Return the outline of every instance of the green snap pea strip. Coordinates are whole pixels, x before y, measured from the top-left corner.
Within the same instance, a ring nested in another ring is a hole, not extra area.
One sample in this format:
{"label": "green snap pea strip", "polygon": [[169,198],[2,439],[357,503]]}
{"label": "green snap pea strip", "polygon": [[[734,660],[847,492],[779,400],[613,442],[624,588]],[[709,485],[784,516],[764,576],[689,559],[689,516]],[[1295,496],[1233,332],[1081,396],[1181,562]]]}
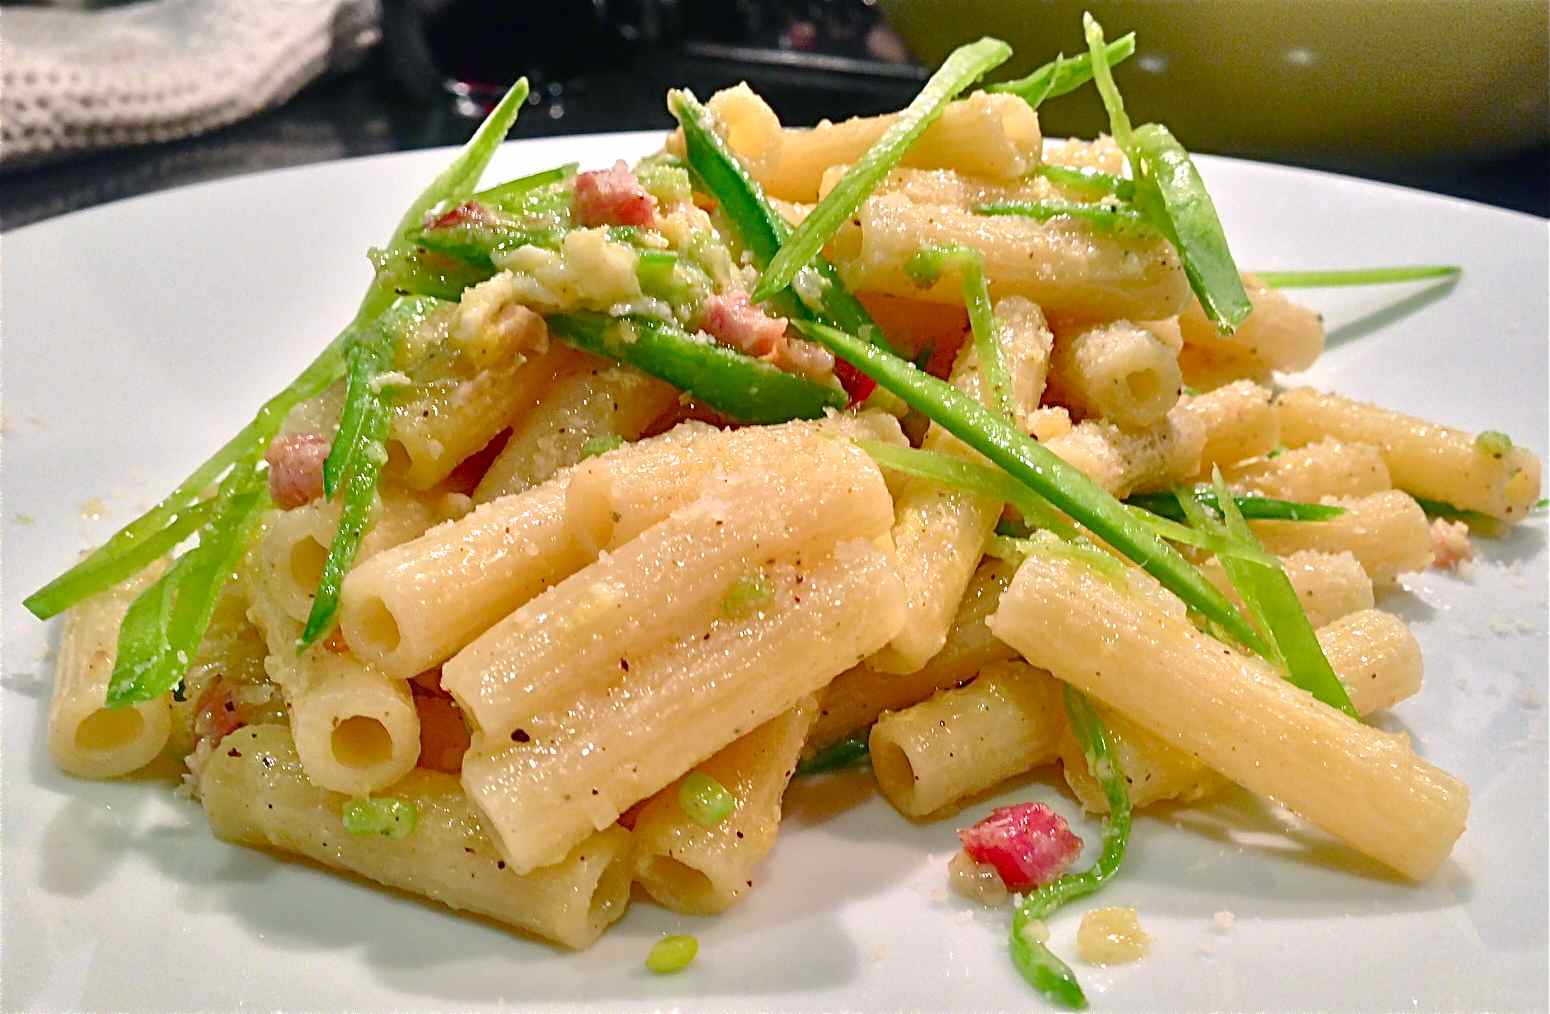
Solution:
{"label": "green snap pea strip", "polygon": [[1165,126],[1153,123],[1133,129],[1110,71],[1102,28],[1090,14],[1084,14],[1084,27],[1092,63],[1093,78],[1109,115],[1112,135],[1126,155],[1132,169],[1136,206],[1169,240],[1178,252],[1191,286],[1202,307],[1223,334],[1230,334],[1246,319],[1252,308],[1211,199],[1190,157]]}
{"label": "green snap pea strip", "polygon": [[910,364],[853,336],[826,326],[799,321],[793,324],[806,336],[846,359],[912,407],[940,425],[1153,575],[1166,587],[1250,649],[1264,655],[1271,646],[1189,562],[1087,476],[967,396]]}
{"label": "green snap pea strip", "polygon": [[[1275,649],[1267,657],[1282,668],[1286,679],[1326,704],[1356,719],[1360,718],[1327,659],[1295,591],[1279,561],[1262,562],[1233,555],[1218,556],[1231,583]],[[1209,516],[1201,500],[1190,491],[1181,491],[1176,498],[1193,528],[1227,535],[1230,540],[1257,550],[1263,550],[1221,479],[1219,471],[1215,473],[1215,507],[1222,513],[1223,523]]]}
{"label": "green snap pea strip", "polygon": [[1033,923],[1042,920],[1071,901],[1092,894],[1116,874],[1125,856],[1133,819],[1127,784],[1117,758],[1112,754],[1103,724],[1088,699],[1073,688],[1064,686],[1064,699],[1071,727],[1082,748],[1089,770],[1104,792],[1109,810],[1103,829],[1101,854],[1090,868],[1078,874],[1066,874],[1028,894],[1014,912],[1010,937],[1011,956],[1017,969],[1032,986],[1051,999],[1073,1009],[1084,1009],[1088,1002],[1072,970],[1033,935]]}
{"label": "green snap pea strip", "polygon": [[1425,265],[1339,270],[1341,269],[1297,271],[1260,271],[1252,272],[1264,285],[1277,288],[1335,287],[1389,284],[1457,277],[1462,273],[1461,267],[1449,265]]}
{"label": "green snap pea strip", "polygon": [[[1043,65],[1024,77],[988,85],[983,90],[993,93],[1010,93],[1021,97],[1036,109],[1046,100],[1068,94],[1088,82],[1093,76],[1092,56],[1086,53],[1067,58],[1062,52],[1052,61]],[[1133,55],[1135,48],[1135,34],[1129,33],[1108,44],[1104,52],[1109,66],[1117,65]]]}
{"label": "green snap pea strip", "polygon": [[1076,168],[1050,163],[1042,163],[1036,171],[1038,175],[1048,179],[1059,186],[1083,191],[1098,196],[1114,196],[1123,200],[1131,200],[1134,196],[1134,185],[1130,180],[1091,168]]}
{"label": "green snap pea strip", "polygon": [[269,505],[267,486],[252,462],[243,462],[229,475],[216,499],[212,519],[202,528],[199,544],[178,558],[166,572],[132,602],[119,631],[115,663],[106,694],[106,706],[117,708],[151,700],[171,690],[186,673],[210,623],[217,598],[245,548],[262,510]]}
{"label": "green snap pea strip", "polygon": [[841,740],[816,752],[813,756],[798,764],[793,777],[799,777],[827,773],[859,766],[869,760],[869,741],[867,733],[860,733]]}
{"label": "green snap pea strip", "polygon": [[481,203],[503,208],[520,205],[522,200],[539,188],[567,180],[574,177],[579,167],[578,163],[573,162],[504,182],[474,194],[472,200]]}
{"label": "green snap pea strip", "polygon": [[[1346,508],[1332,505],[1314,504],[1249,495],[1235,495],[1233,499],[1240,514],[1248,520],[1280,520],[1306,522],[1317,522],[1330,520],[1346,513]],[[1187,521],[1175,492],[1166,492],[1133,494],[1123,502],[1177,522]],[[1208,485],[1193,490],[1196,499],[1213,510],[1219,510],[1216,491]]]}
{"label": "green snap pea strip", "polygon": [[926,287],[933,285],[949,264],[955,264],[959,269],[964,302],[969,318],[973,343],[980,365],[984,372],[998,410],[1010,420],[1012,414],[1010,384],[995,338],[996,321],[993,314],[982,257],[978,251],[964,245],[955,243],[931,246],[919,250],[905,263],[905,273],[916,283]]}
{"label": "green snap pea strip", "polygon": [[[760,185],[748,173],[712,124],[710,114],[689,90],[669,91],[668,106],[683,131],[687,162],[704,188],[715,200],[752,256],[755,267],[765,269],[791,234],[792,227],[769,202]],[[781,315],[820,319],[878,344],[886,341],[864,307],[841,281],[836,271],[824,257],[815,255],[810,266],[817,276],[817,295],[811,306],[794,291],[779,294],[773,300]]]}
{"label": "green snap pea strip", "polygon": [[711,408],[744,422],[761,424],[822,417],[825,408],[843,408],[848,400],[844,392],[785,371],[726,346],[696,338],[673,325],[654,318],[638,317],[619,319],[600,314],[578,312],[547,317],[550,333],[567,344],[627,364],[687,391]]}
{"label": "green snap pea strip", "polygon": [[392,389],[381,387],[380,377],[393,369],[397,351],[404,335],[420,325],[439,303],[430,297],[403,297],[396,301],[371,328],[366,338],[350,348],[345,397],[339,428],[324,466],[325,494],[331,499],[342,489],[339,520],[324,563],[308,617],[297,647],[302,651],[334,626],[343,580],[352,566],[370,522],[373,504],[387,456],[386,443],[391,421]]}
{"label": "green snap pea strip", "polygon": [[1048,502],[998,468],[942,453],[862,439],[855,442],[882,467],[956,488],[980,496],[1010,504],[1016,508],[1026,523],[1034,527],[1050,529],[1065,539],[1075,539],[1079,533]]}
{"label": "green snap pea strip", "polygon": [[1131,206],[1047,200],[1043,201],[1001,201],[976,204],[972,208],[973,213],[984,216],[1014,216],[1046,221],[1057,218],[1072,218],[1107,232],[1125,232],[1143,235],[1156,235],[1156,230],[1147,217]]}
{"label": "green snap pea strip", "polygon": [[833,189],[821,200],[783,244],[770,261],[753,292],[753,301],[766,301],[788,287],[884,177],[900,161],[910,147],[941,114],[947,103],[1012,54],[1010,46],[998,39],[986,38],[956,49],[932,76],[915,99],[902,111],[880,139],[848,169]]}

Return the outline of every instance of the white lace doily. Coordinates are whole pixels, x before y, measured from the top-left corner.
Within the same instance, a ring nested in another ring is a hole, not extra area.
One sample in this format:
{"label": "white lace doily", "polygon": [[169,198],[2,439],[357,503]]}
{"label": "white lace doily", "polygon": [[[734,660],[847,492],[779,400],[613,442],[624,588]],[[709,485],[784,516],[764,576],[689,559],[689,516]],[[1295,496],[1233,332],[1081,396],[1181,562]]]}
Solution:
{"label": "white lace doily", "polygon": [[10,168],[93,149],[175,139],[234,122],[282,102],[327,69],[348,65],[378,39],[378,0],[145,0],[130,5],[87,11],[31,7],[6,9],[0,16],[0,165]]}

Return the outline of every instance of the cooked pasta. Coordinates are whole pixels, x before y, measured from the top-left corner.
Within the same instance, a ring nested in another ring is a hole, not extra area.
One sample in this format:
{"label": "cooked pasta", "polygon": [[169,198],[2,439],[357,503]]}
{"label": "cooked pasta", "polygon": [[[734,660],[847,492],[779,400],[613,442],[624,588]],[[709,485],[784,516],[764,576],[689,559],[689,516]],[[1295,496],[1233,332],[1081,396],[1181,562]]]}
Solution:
{"label": "cooked pasta", "polygon": [[[892,535],[898,569],[906,590],[909,619],[892,641],[868,663],[876,670],[904,673],[916,671],[942,648],[962,594],[981,558],[984,544],[1001,513],[1002,503],[922,479],[911,482],[896,495]],[[992,343],[1010,382],[1006,394],[1014,418],[1026,416],[1042,397],[1052,340],[1038,307],[1018,297],[1007,297],[995,305]],[[973,342],[963,344],[950,378],[954,386],[982,404],[994,407],[995,398]],[[923,448],[978,460],[978,455],[939,427],[931,426],[920,443]]]}
{"label": "cooked pasta", "polygon": [[1511,523],[1522,520],[1541,492],[1541,462],[1528,448],[1512,445],[1510,440],[1494,441],[1397,412],[1308,388],[1298,388],[1279,397],[1276,404],[1284,441],[1290,447],[1301,447],[1328,439],[1377,446],[1395,486],[1417,496],[1446,502],[1459,509],[1478,511]]}
{"label": "cooked pasta", "polygon": [[[1037,930],[1056,905],[1114,877],[1138,807],[1190,804],[1231,783],[1280,802],[1357,851],[1415,880],[1444,865],[1469,816],[1469,789],[1364,717],[1421,691],[1419,640],[1374,601],[1403,575],[1468,557],[1464,529],[1433,530],[1426,514],[1521,522],[1541,495],[1540,459],[1501,432],[1473,434],[1308,387],[1276,394],[1274,375],[1308,369],[1324,349],[1323,318],[1238,267],[1190,157],[1161,126],[1126,121],[1105,66],[1134,49],[1088,23],[1088,55],[1054,62],[1019,82],[972,87],[1010,51],[990,38],[959,49],[904,111],[793,128],[745,83],[701,103],[685,90],[667,97],[679,127],[652,156],[582,172],[571,164],[476,191],[476,181],[527,94],[518,85],[371,259],[378,272],[359,317],[243,431],[148,513],[26,603],[42,619],[66,611],[47,740],[57,766],[79,777],[115,778],[172,756],[221,839],[296,855],[577,949],[590,946],[636,897],[691,916],[722,914],[758,889],[792,780],[868,758],[880,794],[909,820],[941,818],[1034,769],[1059,762],[1079,808],[1106,816],[1093,866],[1068,875],[1084,844],[1054,807],[1017,802],[958,832],[953,882],[981,900],[1016,898],[1010,947],[1027,980],[1076,1009],[1086,998]],[[1097,74],[1114,137],[1045,142],[1035,107]],[[675,935],[646,959],[652,972],[680,971],[694,949]]]}
{"label": "cooked pasta", "polygon": [[[1166,614],[1085,563],[1037,553],[1025,562],[989,623],[992,631],[1018,649],[1030,662],[1083,689],[1150,732],[1251,791],[1274,797],[1323,829],[1411,878],[1426,878],[1440,865],[1463,829],[1468,810],[1468,791],[1461,783],[1416,756],[1408,744],[1358,723],[1287,683],[1262,663],[1222,648],[1183,619]],[[1072,594],[1084,602],[1081,614],[1065,608],[1062,599]]]}
{"label": "cooked pasta", "polygon": [[[811,697],[800,700],[796,706],[732,742],[651,798],[634,818],[634,877],[652,898],[671,910],[696,915],[713,915],[726,910],[753,886],[752,872],[774,845],[780,819],[782,795],[793,774],[797,758],[817,711]],[[712,779],[736,799],[735,810],[708,827],[685,812],[681,797],[693,776]]]}
{"label": "cooked pasta", "polygon": [[572,948],[585,948],[624,914],[630,899],[631,835],[615,825],[578,844],[562,861],[524,876],[507,869],[481,826],[480,818],[452,776],[422,769],[411,773],[394,785],[394,797],[413,805],[418,814],[413,834],[403,841],[349,833],[341,817],[349,798],[316,786],[305,773],[283,725],[252,725],[229,734],[212,756],[198,784],[204,808],[215,834],[234,842],[292,853],[449,906],[487,917]]}
{"label": "cooked pasta", "polygon": [[68,773],[85,778],[109,778],[134,772],[156,758],[172,733],[172,722],[168,698],[161,696],[126,709],[108,708],[106,697],[115,662],[118,629],[132,601],[158,574],[148,569],[141,577],[86,600],[70,612],[61,639],[56,679],[48,716],[48,745],[55,764]]}

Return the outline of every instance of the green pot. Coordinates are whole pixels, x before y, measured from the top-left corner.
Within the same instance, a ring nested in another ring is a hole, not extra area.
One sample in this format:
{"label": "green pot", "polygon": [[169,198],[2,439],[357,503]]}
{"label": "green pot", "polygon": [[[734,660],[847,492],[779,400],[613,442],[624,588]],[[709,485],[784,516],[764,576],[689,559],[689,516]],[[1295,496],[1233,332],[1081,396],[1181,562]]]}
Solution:
{"label": "green pot", "polygon": [[[879,6],[919,59],[934,66],[955,46],[985,34],[1004,38],[1017,52],[998,76],[1018,77],[1062,50],[1069,55],[1084,51],[1080,15],[1087,9],[1100,19],[1109,38],[1136,31],[1137,54],[1115,71],[1133,120],[1164,122],[1191,149],[1267,157],[1332,162],[1415,158],[1479,159],[1508,153],[1550,140],[1550,3],[1539,0],[1186,0],[1147,2],[1099,0],[879,0]],[[1107,125],[1094,91],[1086,89],[1041,108],[1041,120],[1048,135],[1090,136]]]}

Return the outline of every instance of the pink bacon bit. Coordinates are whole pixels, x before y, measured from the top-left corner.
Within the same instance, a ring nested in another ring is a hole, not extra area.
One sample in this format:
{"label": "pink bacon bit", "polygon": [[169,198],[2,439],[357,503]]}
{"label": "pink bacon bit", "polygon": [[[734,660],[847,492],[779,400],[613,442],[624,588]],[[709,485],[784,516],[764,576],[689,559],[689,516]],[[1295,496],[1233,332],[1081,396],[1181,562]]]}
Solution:
{"label": "pink bacon bit", "polygon": [[575,180],[574,216],[579,225],[598,226],[610,225],[651,227],[656,219],[654,201],[621,159],[609,169],[578,174]]}
{"label": "pink bacon bit", "polygon": [[1009,891],[1024,892],[1054,880],[1076,859],[1082,849],[1083,841],[1070,830],[1065,820],[1043,804],[1024,803],[993,810],[988,817],[973,826],[957,831],[966,853],[977,862],[994,867]]}
{"label": "pink bacon bit", "polygon": [[1457,571],[1465,564],[1474,559],[1475,554],[1467,525],[1461,521],[1452,521],[1442,518],[1435,518],[1430,528],[1434,557],[1433,564],[1436,568]]}
{"label": "pink bacon bit", "polygon": [[239,712],[238,707],[231,689],[224,679],[217,677],[203,691],[195,705],[193,731],[198,739],[209,741],[212,745],[218,743],[227,735],[246,724]]}
{"label": "pink bacon bit", "polygon": [[779,356],[786,341],[787,321],[783,318],[770,317],[751,303],[747,292],[735,289],[708,298],[703,305],[701,327],[709,334],[724,344],[760,358],[773,360]]}
{"label": "pink bacon bit", "polygon": [[452,208],[428,221],[425,225],[427,231],[443,230],[463,226],[472,226],[496,224],[499,218],[490,208],[473,201],[467,201]]}
{"label": "pink bacon bit", "polygon": [[304,505],[323,495],[323,467],[329,453],[331,440],[317,433],[304,433],[278,437],[271,444],[265,456],[270,468],[269,479],[271,497],[275,504],[283,509],[290,509]]}

